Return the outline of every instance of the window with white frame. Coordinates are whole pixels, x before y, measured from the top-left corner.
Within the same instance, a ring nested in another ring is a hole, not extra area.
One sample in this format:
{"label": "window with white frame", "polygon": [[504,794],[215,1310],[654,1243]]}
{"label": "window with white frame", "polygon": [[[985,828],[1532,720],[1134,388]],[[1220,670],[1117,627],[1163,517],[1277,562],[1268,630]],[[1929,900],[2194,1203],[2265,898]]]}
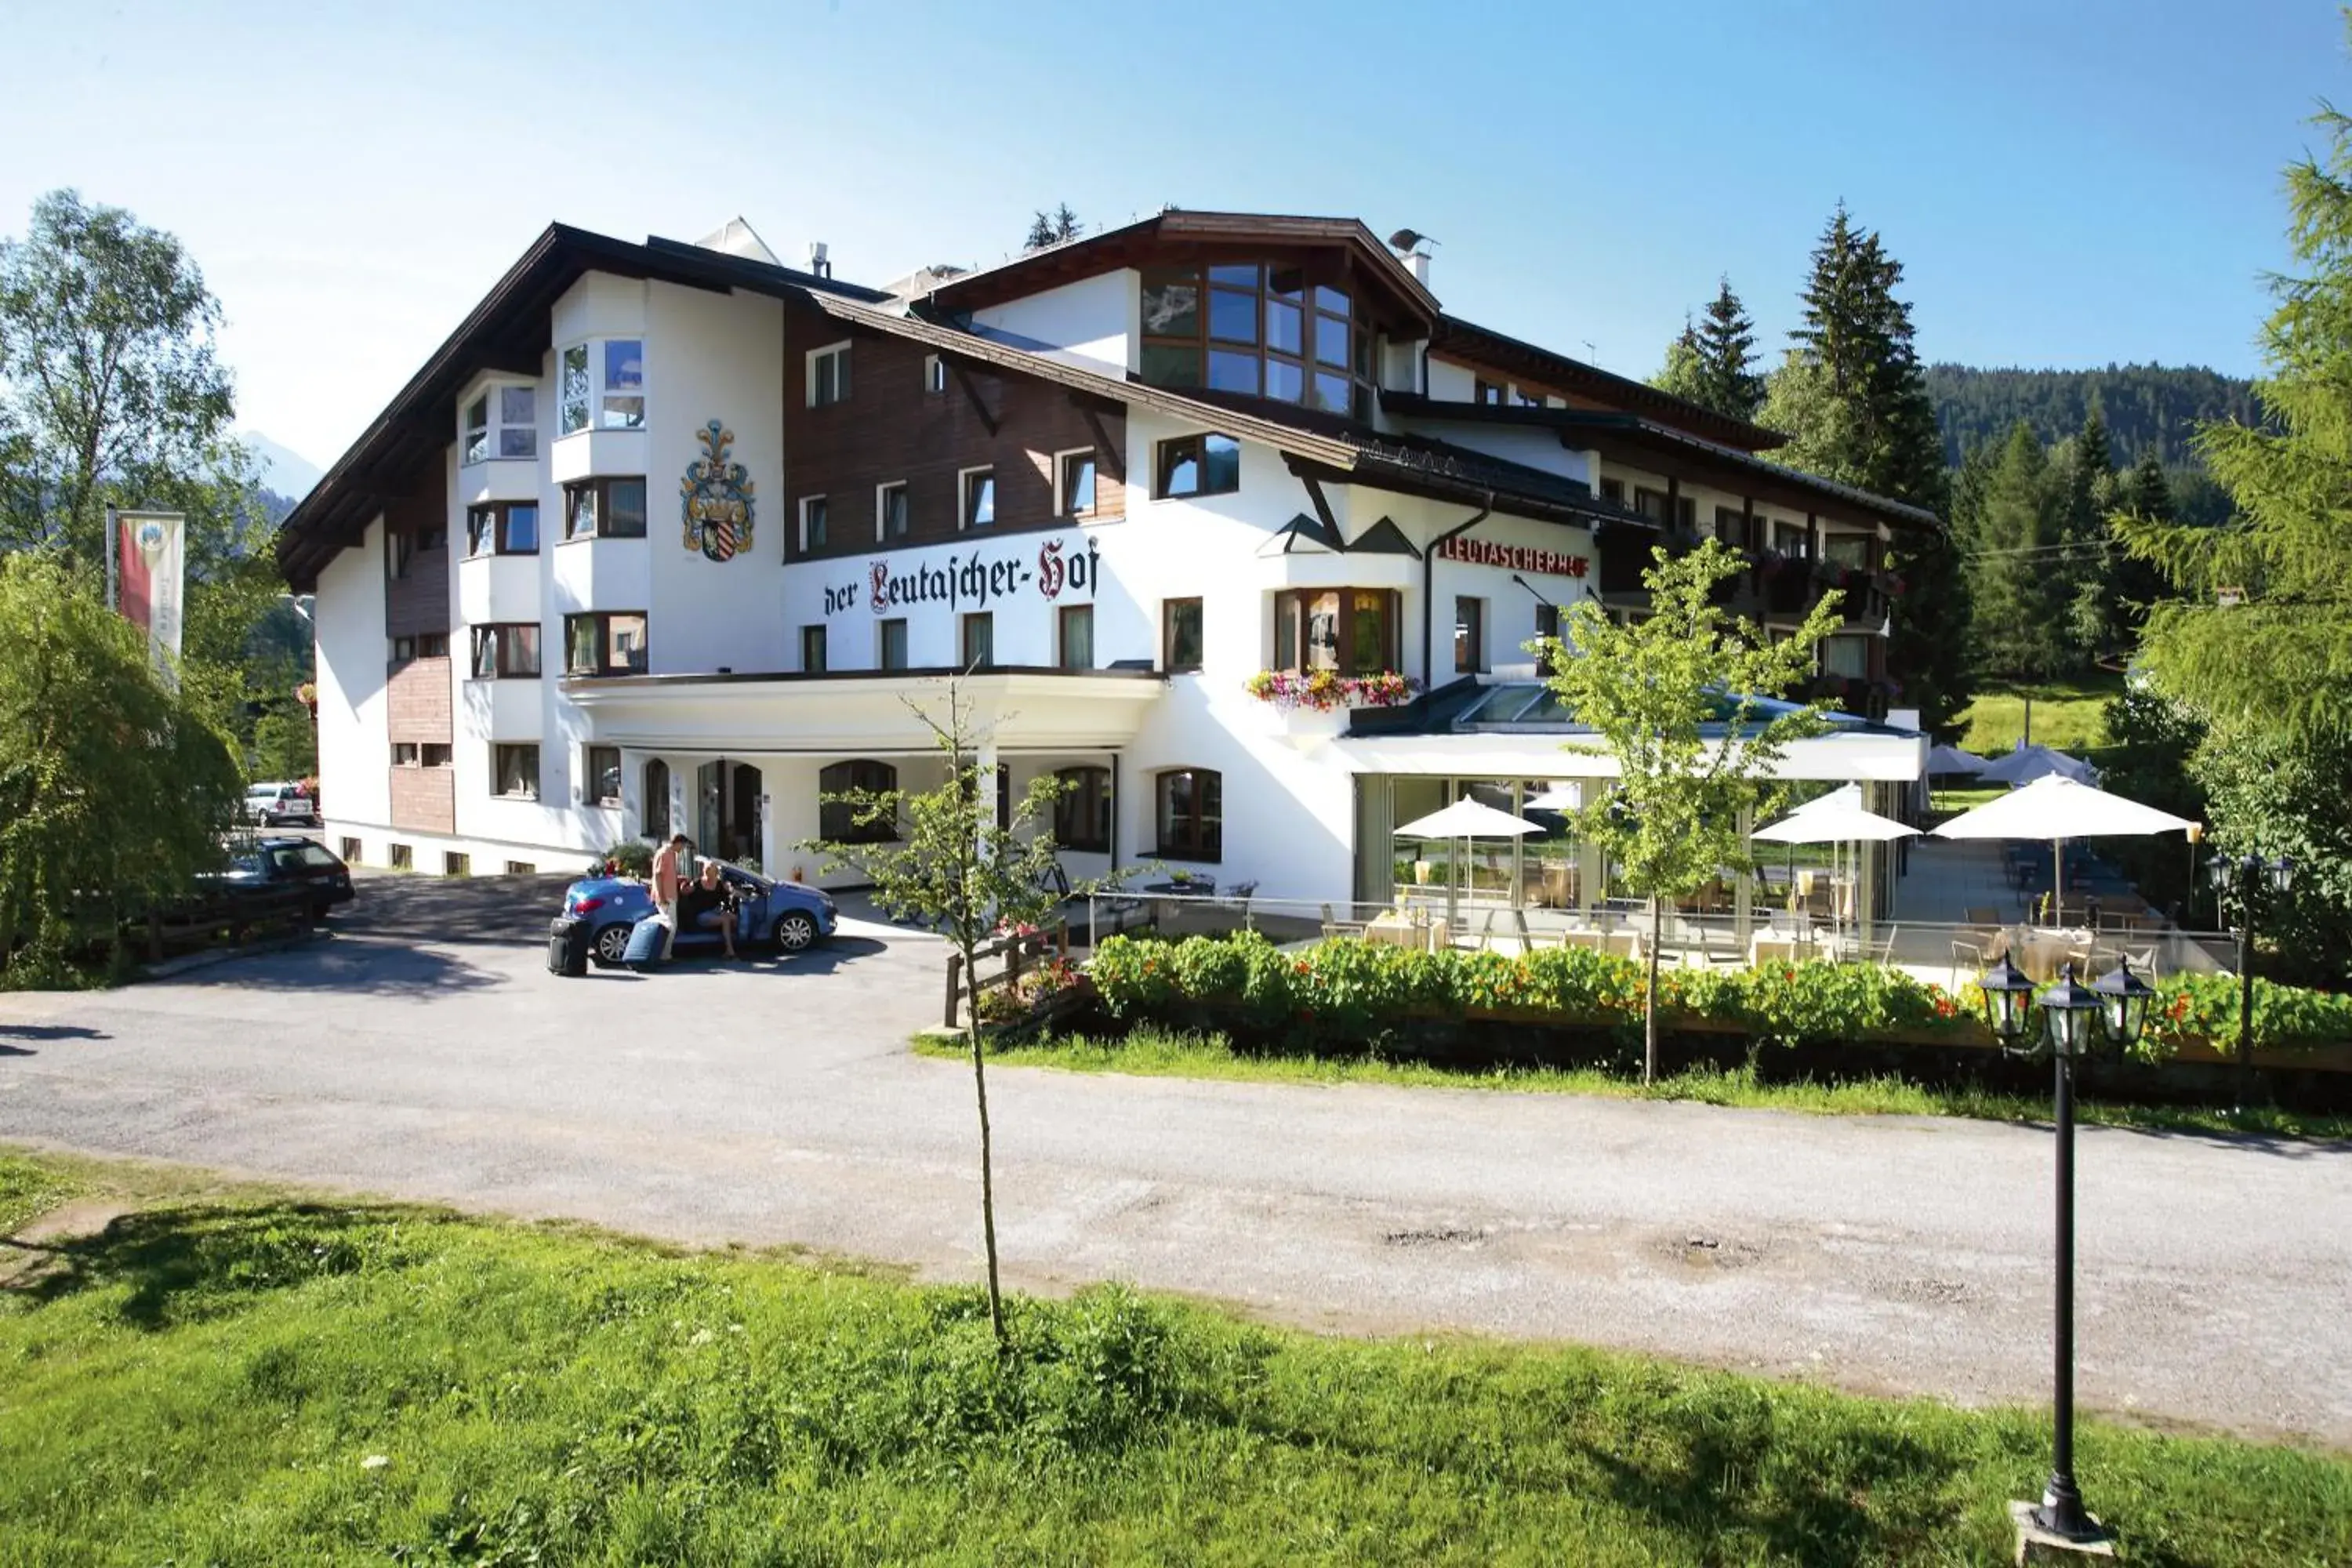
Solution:
{"label": "window with white frame", "polygon": [[536,388],[526,385],[496,385],[486,388],[467,403],[463,410],[461,436],[462,463],[469,465],[491,458],[531,458],[537,456]]}
{"label": "window with white frame", "polygon": [[641,429],[646,426],[646,389],[643,338],[611,338],[567,346],[559,356],[559,436],[591,429]]}
{"label": "window with white frame", "polygon": [[603,343],[604,373],[599,426],[607,429],[640,429],[646,424],[646,384],[643,339],[609,339]]}
{"label": "window with white frame", "polygon": [[1091,447],[1055,454],[1056,515],[1065,518],[1086,518],[1094,516],[1097,510],[1097,452]]}
{"label": "window with white frame", "polygon": [[829,507],[827,498],[820,495],[804,498],[801,506],[801,547],[803,552],[813,552],[824,549],[828,541]]}
{"label": "window with white frame", "polygon": [[967,529],[989,526],[995,521],[995,499],[993,468],[979,468],[961,471],[961,525]]}
{"label": "window with white frame", "polygon": [[808,406],[825,406],[846,401],[850,393],[850,342],[845,342],[808,353],[806,384]]}
{"label": "window with white frame", "polygon": [[904,481],[879,485],[877,491],[877,542],[904,540],[909,535],[908,489]]}

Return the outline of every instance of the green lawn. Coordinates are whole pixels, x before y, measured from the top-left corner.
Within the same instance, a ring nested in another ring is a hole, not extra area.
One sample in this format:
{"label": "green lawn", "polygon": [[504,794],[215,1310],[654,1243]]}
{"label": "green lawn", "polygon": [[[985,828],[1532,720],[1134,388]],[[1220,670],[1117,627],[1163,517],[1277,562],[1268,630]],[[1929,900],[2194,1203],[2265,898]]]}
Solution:
{"label": "green lawn", "polygon": [[[0,1556],[11,1564],[414,1563],[1987,1563],[2007,1562],[2006,1499],[2035,1493],[2048,1463],[2042,1416],[1871,1400],[1598,1352],[1422,1339],[1357,1342],[1260,1329],[1206,1308],[1097,1288],[1066,1302],[1017,1301],[1013,1355],[993,1353],[977,1294],[737,1254],[688,1255],[572,1231],[473,1222],[416,1209],[250,1199],[155,1206],[60,1253],[47,1279],[0,1292]],[[2352,1560],[2352,1462],[2276,1447],[2088,1424],[2077,1466],[2092,1505],[2122,1523],[2135,1563],[2315,1567]]]}
{"label": "green lawn", "polygon": [[2023,733],[2026,699],[2032,698],[2032,739],[2035,742],[2076,754],[2107,743],[2104,720],[2105,705],[2124,691],[2121,675],[2105,673],[2082,681],[1989,685],[1981,689],[1958,721],[1965,726],[1960,745],[1978,754],[1995,757],[2013,748]]}
{"label": "green lawn", "polygon": [[[1886,1074],[1823,1083],[1761,1081],[1752,1071],[1696,1068],[1648,1084],[1600,1068],[1459,1068],[1374,1054],[1337,1055],[1237,1049],[1226,1037],[1139,1028],[1120,1039],[1060,1035],[992,1048],[992,1061],[1077,1071],[1298,1083],[1375,1083],[1393,1086],[1578,1094],[1625,1099],[1690,1100],[1719,1105],[1831,1114],[1947,1115],[2019,1122],[2046,1121],[2052,1112],[2048,1100],[1963,1088],[1930,1088]],[[2087,1123],[2197,1131],[2254,1132],[2287,1138],[2352,1139],[2352,1118],[2257,1108],[2242,1116],[2216,1109],[2077,1099],[2077,1118]],[[965,1059],[965,1047],[956,1040],[926,1035],[914,1042],[918,1054]]]}

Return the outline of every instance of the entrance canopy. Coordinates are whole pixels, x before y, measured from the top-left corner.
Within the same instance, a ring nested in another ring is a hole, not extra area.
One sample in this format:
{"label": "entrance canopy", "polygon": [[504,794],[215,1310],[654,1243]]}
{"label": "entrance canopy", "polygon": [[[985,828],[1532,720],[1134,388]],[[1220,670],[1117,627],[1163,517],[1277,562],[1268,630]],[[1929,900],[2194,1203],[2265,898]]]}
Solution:
{"label": "entrance canopy", "polygon": [[947,721],[950,677],[972,728],[1001,752],[1114,750],[1131,742],[1149,707],[1165,691],[1165,680],[1151,671],[1088,671],[1001,668],[968,675],[944,669],[831,674],[705,674],[572,678],[563,681],[564,693],[588,713],[596,741],[636,749],[677,753],[807,752],[831,754],[929,751],[936,742],[924,719]]}

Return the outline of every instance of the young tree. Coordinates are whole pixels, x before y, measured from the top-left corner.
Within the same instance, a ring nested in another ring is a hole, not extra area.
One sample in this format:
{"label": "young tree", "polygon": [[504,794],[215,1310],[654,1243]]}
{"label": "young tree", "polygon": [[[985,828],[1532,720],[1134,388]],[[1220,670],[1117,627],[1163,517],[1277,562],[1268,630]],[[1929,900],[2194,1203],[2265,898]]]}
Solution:
{"label": "young tree", "polygon": [[219,835],[233,825],[242,776],[225,738],[184,691],[154,678],[143,633],[106,609],[97,593],[47,554],[18,553],[0,559],[0,733],[10,738],[0,752],[0,974],[12,984],[54,984],[67,978],[70,951],[82,941],[101,937],[121,959],[120,922],[148,901],[185,892],[195,874],[219,861]]}
{"label": "young tree", "polygon": [[1663,367],[1650,378],[1650,384],[1659,390],[1689,402],[1702,403],[1706,388],[1701,350],[1696,328],[1687,315],[1684,328],[1668,344]]}
{"label": "young tree", "polygon": [[1549,687],[1567,709],[1599,735],[1603,745],[1572,748],[1613,756],[1620,771],[1615,788],[1578,812],[1579,829],[1604,849],[1633,890],[1652,899],[1648,995],[1645,999],[1644,1081],[1655,1077],[1656,996],[1664,900],[1694,892],[1726,867],[1746,876],[1753,868],[1743,829],[1777,809],[1786,792],[1770,778],[1789,742],[1820,731],[1823,721],[1813,707],[1769,714],[1759,704],[1811,675],[1817,644],[1842,624],[1835,592],[1825,594],[1801,627],[1782,641],[1710,602],[1715,584],[1747,569],[1745,559],[1714,540],[1678,558],[1659,548],[1644,578],[1652,600],[1649,618],[1622,626],[1589,598],[1565,616],[1561,639],[1542,647]]}
{"label": "young tree", "polygon": [[[821,856],[825,871],[850,870],[873,885],[876,904],[897,917],[920,919],[937,928],[958,955],[969,987],[981,947],[1001,931],[1045,924],[1065,898],[1050,823],[1061,784],[1050,775],[1038,776],[1011,805],[1008,822],[997,822],[995,781],[983,775],[970,705],[953,679],[949,680],[942,714],[908,703],[932,734],[945,774],[940,785],[928,791],[847,791],[824,796],[825,802],[847,807],[856,826],[893,825],[898,837],[888,843],[852,845],[811,840],[801,847]],[[992,1141],[978,991],[967,992],[967,1037],[978,1113],[982,1217],[990,1319],[1000,1346],[1005,1342],[994,1216]],[[1104,885],[1092,880],[1070,889],[1081,894]]]}
{"label": "young tree", "polygon": [[[1944,515],[1948,502],[1942,441],[1916,349],[1909,305],[1895,295],[1904,272],[1875,234],[1855,226],[1841,203],[1813,252],[1801,325],[1792,332],[1793,349],[1769,379],[1758,421],[1792,437],[1777,456],[1792,466]],[[1890,563],[1909,585],[1893,609],[1889,653],[1911,682],[1909,691],[1930,728],[1945,726],[1966,702],[1967,588],[1957,552],[1941,531],[1916,531],[1899,535]]]}

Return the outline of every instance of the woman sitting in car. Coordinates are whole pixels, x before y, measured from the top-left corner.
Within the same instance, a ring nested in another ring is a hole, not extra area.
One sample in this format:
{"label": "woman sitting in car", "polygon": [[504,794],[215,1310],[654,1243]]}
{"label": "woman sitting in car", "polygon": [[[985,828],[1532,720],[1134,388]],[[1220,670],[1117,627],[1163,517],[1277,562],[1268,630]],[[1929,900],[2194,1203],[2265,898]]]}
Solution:
{"label": "woman sitting in car", "polygon": [[737,913],[716,861],[704,860],[698,879],[680,895],[677,916],[681,929],[717,930],[722,936],[728,958],[737,957],[733,938]]}

